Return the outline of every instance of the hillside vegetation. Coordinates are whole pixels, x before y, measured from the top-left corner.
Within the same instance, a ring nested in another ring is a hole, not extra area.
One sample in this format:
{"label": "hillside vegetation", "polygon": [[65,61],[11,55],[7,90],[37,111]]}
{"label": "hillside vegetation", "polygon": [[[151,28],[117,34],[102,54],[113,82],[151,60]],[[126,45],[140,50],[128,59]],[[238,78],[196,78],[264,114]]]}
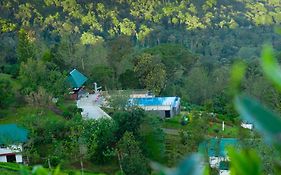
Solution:
{"label": "hillside vegetation", "polygon": [[[264,43],[272,43],[273,49],[270,56],[276,56],[276,62],[280,61],[281,49],[281,31],[278,25],[281,23],[281,0],[105,0],[0,0],[0,124],[15,123],[29,129],[29,140],[24,146],[24,156],[30,165],[40,164],[51,169],[59,165],[64,169],[74,169],[112,174],[119,173],[142,175],[154,173],[149,164],[151,160],[160,162],[167,166],[174,166],[186,155],[197,151],[201,142],[212,137],[237,137],[244,142],[247,148],[255,148],[262,159],[263,165],[260,169],[267,174],[273,174],[276,152],[271,146],[261,143],[261,137],[258,133],[241,128],[239,114],[234,110],[233,97],[240,91],[255,97],[277,112],[281,112],[281,94],[264,76],[259,58]],[[81,115],[81,109],[77,108],[74,100],[70,100],[69,93],[71,89],[67,80],[68,73],[75,68],[89,79],[84,86],[86,91],[93,92],[93,83],[97,82],[98,86],[102,86],[102,91],[126,90],[145,89],[158,96],[177,96],[181,98],[182,113],[171,120],[163,120],[138,108],[126,108],[127,98],[116,95],[118,106],[106,109],[113,119],[84,120]],[[245,77],[241,78],[243,73],[234,70],[240,77],[239,91],[230,86],[234,82],[230,81],[232,64],[240,61],[245,63],[238,66],[240,71],[245,67]],[[189,120],[184,127],[181,123],[183,116]],[[221,131],[221,123],[225,123],[226,131]],[[0,166],[1,171],[9,173],[10,170]],[[248,138],[252,143],[245,143]],[[247,102],[247,98],[240,98]]]}

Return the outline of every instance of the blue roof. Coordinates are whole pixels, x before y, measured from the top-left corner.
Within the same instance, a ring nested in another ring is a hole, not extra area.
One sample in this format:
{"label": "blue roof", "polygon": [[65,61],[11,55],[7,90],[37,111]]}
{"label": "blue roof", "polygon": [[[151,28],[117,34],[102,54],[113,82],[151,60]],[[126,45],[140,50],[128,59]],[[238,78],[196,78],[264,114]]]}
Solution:
{"label": "blue roof", "polygon": [[133,98],[129,99],[129,100],[132,105],[145,106],[155,106],[170,105],[174,107],[176,107],[180,100],[180,98],[178,97],[150,97],[148,98]]}
{"label": "blue roof", "polygon": [[28,133],[26,129],[19,127],[15,124],[2,124],[4,125],[0,125],[0,144],[9,144],[22,143],[27,141],[27,137]]}
{"label": "blue roof", "polygon": [[68,80],[72,88],[79,88],[89,79],[77,70],[75,69],[74,69],[69,73],[70,75],[68,76]]}
{"label": "blue roof", "polygon": [[212,156],[221,157],[225,157],[226,155],[226,148],[229,146],[237,146],[238,142],[238,139],[234,138],[223,138],[219,139],[215,138],[212,138],[208,140],[203,142],[199,145],[199,152],[204,153],[206,153],[207,152],[209,157],[214,157]]}

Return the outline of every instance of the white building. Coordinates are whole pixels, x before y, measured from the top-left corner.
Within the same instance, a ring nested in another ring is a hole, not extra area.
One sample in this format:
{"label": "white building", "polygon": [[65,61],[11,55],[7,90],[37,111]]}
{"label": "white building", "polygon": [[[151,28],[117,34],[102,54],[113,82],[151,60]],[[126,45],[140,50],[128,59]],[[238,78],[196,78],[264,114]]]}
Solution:
{"label": "white building", "polygon": [[129,101],[131,106],[137,106],[142,108],[146,111],[152,112],[158,114],[160,117],[165,118],[170,118],[180,113],[180,98],[178,97],[147,97],[145,98],[130,98]]}
{"label": "white building", "polygon": [[234,147],[238,145],[238,140],[235,138],[222,138],[220,139],[216,138],[212,138],[207,141],[205,141],[199,145],[199,152],[204,153],[202,154],[207,154],[209,158],[209,163],[211,168],[214,168],[219,170],[219,174],[222,175],[228,175],[230,174],[229,167],[229,158],[227,154],[226,148],[229,146],[234,146]]}
{"label": "white building", "polygon": [[136,90],[132,91],[132,93],[130,94],[130,98],[151,98],[156,96],[154,95],[148,91],[144,90]]}
{"label": "white building", "polygon": [[23,159],[22,154],[23,149],[22,144],[27,141],[27,131],[24,129],[19,127],[15,124],[7,124],[3,125],[0,125],[0,162],[8,162],[23,163]]}
{"label": "white building", "polygon": [[22,152],[22,146],[21,144],[19,145],[13,145],[3,146],[5,145],[0,146],[0,162],[10,162],[23,163],[23,160],[21,152]]}
{"label": "white building", "polygon": [[252,130],[253,128],[253,124],[246,122],[242,122],[241,125],[241,127]]}

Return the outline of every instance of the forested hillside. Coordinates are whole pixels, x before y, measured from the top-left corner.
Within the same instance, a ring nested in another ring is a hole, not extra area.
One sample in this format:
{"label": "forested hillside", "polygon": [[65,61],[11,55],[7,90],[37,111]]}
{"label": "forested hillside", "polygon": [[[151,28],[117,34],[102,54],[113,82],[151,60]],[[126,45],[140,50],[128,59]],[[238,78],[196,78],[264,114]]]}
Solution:
{"label": "forested hillside", "polygon": [[[262,43],[271,42],[278,51],[281,46],[281,37],[274,33],[274,25],[281,23],[281,2],[277,0],[263,0],[258,2],[249,0],[222,1],[210,0],[184,0],[180,1],[168,0],[140,0],[136,1],[126,0],[99,1],[51,0],[22,1],[12,0],[2,0],[0,6],[1,41],[0,48],[0,70],[16,77],[23,72],[29,77],[26,71],[20,71],[20,66],[23,62],[21,69],[29,68],[23,64],[30,58],[37,61],[28,60],[28,64],[46,67],[41,70],[42,76],[52,74],[49,78],[54,78],[46,82],[55,82],[59,79],[61,74],[75,68],[81,70],[89,76],[92,81],[96,81],[108,89],[133,89],[146,88],[152,90],[158,94],[179,95],[193,103],[201,105],[208,104],[215,107],[217,111],[221,111],[227,98],[225,91],[228,74],[229,66],[235,59],[244,59],[251,63],[245,88],[260,98],[264,98],[269,102],[278,97],[274,90],[268,94],[259,93],[269,86],[260,74],[256,58],[259,56]],[[33,85],[38,84],[47,89],[52,86],[39,82],[40,78],[34,77]],[[140,65],[140,56],[148,60],[148,65]],[[59,87],[55,88],[60,91],[62,84],[54,83]],[[50,92],[55,96],[63,92]],[[143,56],[144,52],[152,56]],[[32,82],[24,81],[30,86]],[[155,71],[159,74],[155,78]],[[155,66],[154,73],[151,68]],[[30,93],[30,87],[26,93]],[[40,75],[37,71],[36,76]],[[35,79],[39,81],[34,83]],[[143,68],[147,68],[146,72]]]}
{"label": "forested hillside", "polygon": [[265,41],[272,41],[277,48],[280,43],[280,38],[273,34],[271,25],[281,23],[280,7],[281,9],[281,2],[277,0],[262,0],[257,2],[250,0],[219,1],[215,0],[184,0],[180,1],[172,0],[151,0],[153,1],[142,0],[135,1],[127,0],[102,1],[72,0],[58,1],[60,0],[15,1],[2,0],[1,3],[1,28],[2,32],[16,31],[20,28],[24,28],[28,30],[30,39],[38,39],[52,45],[59,43],[63,38],[70,42],[77,43],[80,39],[83,44],[94,44],[100,41],[111,39],[117,36],[124,35],[129,36],[134,45],[141,47],[149,47],[168,42],[173,43],[178,43],[203,56],[214,61],[226,61],[238,57],[246,57],[250,59],[257,56],[261,44]]}

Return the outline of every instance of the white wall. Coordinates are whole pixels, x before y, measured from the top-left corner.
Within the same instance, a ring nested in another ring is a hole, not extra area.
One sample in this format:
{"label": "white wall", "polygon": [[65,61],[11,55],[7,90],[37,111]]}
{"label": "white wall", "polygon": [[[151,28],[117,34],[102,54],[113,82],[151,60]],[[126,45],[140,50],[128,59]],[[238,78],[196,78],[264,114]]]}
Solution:
{"label": "white wall", "polygon": [[253,128],[253,124],[247,123],[243,123],[242,121],[241,126],[241,127],[252,130]]}
{"label": "white wall", "polygon": [[17,154],[16,157],[16,162],[19,163],[23,163],[22,155],[21,154]]}
{"label": "white wall", "polygon": [[172,109],[170,105],[162,105],[160,106],[143,106],[145,107],[141,106],[141,108],[143,108],[145,110],[149,111],[158,110],[162,110],[160,111],[164,110],[163,111],[167,110],[171,110]]}
{"label": "white wall", "polygon": [[228,170],[220,170],[219,173],[219,175],[230,175],[230,171]]}
{"label": "white wall", "polygon": [[6,156],[0,156],[0,162],[7,162]]}
{"label": "white wall", "polygon": [[218,168],[219,166],[220,161],[220,157],[209,157],[209,163],[211,168]]}

